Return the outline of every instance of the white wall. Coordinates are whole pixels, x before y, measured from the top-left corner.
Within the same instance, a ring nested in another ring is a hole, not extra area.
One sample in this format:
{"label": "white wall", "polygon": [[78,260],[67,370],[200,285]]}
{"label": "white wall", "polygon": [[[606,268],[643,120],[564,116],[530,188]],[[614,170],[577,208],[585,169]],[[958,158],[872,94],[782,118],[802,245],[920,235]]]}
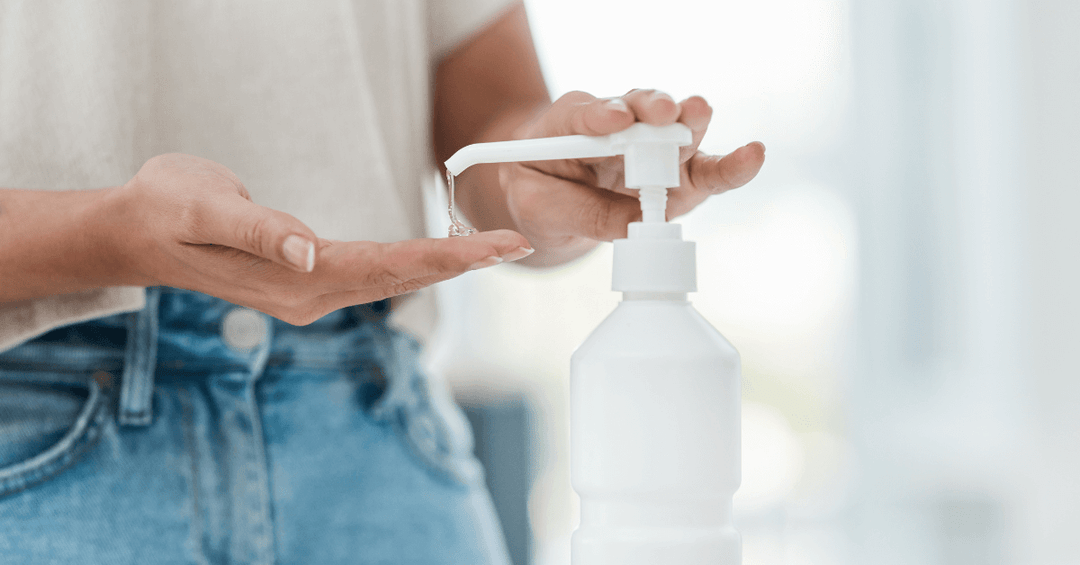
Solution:
{"label": "white wall", "polygon": [[1027,508],[1024,523],[1030,545],[1021,563],[1054,565],[1080,563],[1080,339],[1080,131],[1080,3],[1075,0],[1025,0],[1024,7],[1023,89],[1025,170],[1021,185],[1026,198],[1028,234],[1026,245],[1030,286],[1030,369],[1024,376],[1030,387],[1035,421],[1031,444],[1034,456],[1025,479]]}
{"label": "white wall", "polygon": [[846,408],[861,468],[850,511],[851,563],[1000,565],[1008,562],[1022,544],[1008,524],[1018,512],[1016,478],[1025,468],[1016,453],[1026,434],[1022,346],[1023,279],[1019,275],[1023,224],[1016,211],[1023,199],[1017,184],[1018,117],[1015,45],[1018,32],[1010,0],[863,0],[852,4],[856,115],[850,189],[860,226],[860,291],[855,360]]}
{"label": "white wall", "polygon": [[[752,185],[712,201],[684,220],[690,238],[698,240],[702,282],[694,303],[744,352],[747,413],[761,418],[743,424],[746,448],[740,524],[746,535],[746,564],[1080,565],[1080,248],[1080,0],[700,0],[671,0],[665,17],[653,17],[657,3],[604,0],[535,0],[528,3],[541,53],[556,94],[575,87],[610,96],[636,85],[707,94],[718,110],[706,147],[718,153],[757,137],[769,147],[767,167]],[[445,284],[454,300],[444,311],[455,327],[437,357],[457,386],[487,399],[522,392],[540,403],[541,477],[530,504],[540,563],[564,563],[575,510],[565,461],[565,384],[568,354],[616,303],[607,288],[610,260],[606,247],[583,262],[540,276],[507,265]]]}

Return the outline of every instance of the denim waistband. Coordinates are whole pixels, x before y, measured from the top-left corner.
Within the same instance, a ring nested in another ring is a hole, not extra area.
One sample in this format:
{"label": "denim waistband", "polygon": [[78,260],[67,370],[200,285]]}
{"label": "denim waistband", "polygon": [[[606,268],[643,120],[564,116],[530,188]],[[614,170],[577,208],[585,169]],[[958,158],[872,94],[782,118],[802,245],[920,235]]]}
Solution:
{"label": "denim waistband", "polygon": [[[227,317],[240,310],[253,314],[252,320],[261,320],[266,336],[265,367],[273,367],[285,364],[317,370],[321,367],[332,368],[369,361],[381,333],[397,333],[389,328],[390,300],[384,300],[334,311],[306,326],[295,326],[208,295],[192,291],[161,287],[148,289],[148,309],[156,306],[152,323],[156,350],[152,365],[159,379],[188,378],[209,367],[217,369],[233,367],[239,370],[251,369],[253,352],[234,349],[223,337]],[[83,380],[88,369],[112,372],[123,370],[126,356],[131,361],[129,333],[142,334],[134,337],[145,340],[151,328],[136,323],[140,314],[146,319],[146,312],[113,315],[56,329],[0,355],[0,369],[22,373],[47,372],[55,378],[66,373]]]}
{"label": "denim waistband", "polygon": [[162,287],[148,288],[146,306],[142,311],[105,317],[54,330],[0,355],[0,378],[23,380],[46,380],[52,383],[84,383],[94,378],[110,382],[119,376],[118,421],[124,425],[148,425],[151,421],[152,387],[172,381],[198,379],[213,375],[219,379],[248,383],[277,368],[303,369],[306,374],[317,374],[322,368],[333,374],[380,364],[395,338],[406,337],[388,327],[389,300],[341,309],[303,327],[293,326],[263,314],[199,292]]}

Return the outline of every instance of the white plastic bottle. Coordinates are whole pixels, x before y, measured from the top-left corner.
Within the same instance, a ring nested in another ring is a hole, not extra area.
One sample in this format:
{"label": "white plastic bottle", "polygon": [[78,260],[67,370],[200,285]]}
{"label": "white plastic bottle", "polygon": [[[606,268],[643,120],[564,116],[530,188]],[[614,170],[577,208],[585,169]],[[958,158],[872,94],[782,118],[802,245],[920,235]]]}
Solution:
{"label": "white plastic bottle", "polygon": [[581,521],[572,541],[572,565],[733,565],[741,563],[741,542],[731,522],[731,500],[740,483],[740,366],[737,352],[688,302],[686,292],[694,290],[693,244],[680,239],[678,224],[631,224],[629,238],[616,241],[613,289],[623,292],[623,300],[572,356],[570,382],[572,483],[581,500]]}
{"label": "white plastic bottle", "polygon": [[738,353],[688,302],[686,293],[696,291],[695,244],[681,240],[681,226],[665,222],[666,188],[679,185],[679,147],[691,143],[691,131],[680,123],[662,127],[636,124],[622,132],[602,137],[573,136],[480,144],[465,147],[445,163],[452,176],[474,164],[483,163],[624,155],[626,187],[639,189],[643,220],[628,225],[628,238],[614,241],[613,290],[623,292],[623,301],[574,354],[571,361],[571,450],[572,482],[581,499],[581,521],[572,541],[572,565],[738,565],[741,561],[741,539],[732,524],[731,500],[740,483],[740,367]]}

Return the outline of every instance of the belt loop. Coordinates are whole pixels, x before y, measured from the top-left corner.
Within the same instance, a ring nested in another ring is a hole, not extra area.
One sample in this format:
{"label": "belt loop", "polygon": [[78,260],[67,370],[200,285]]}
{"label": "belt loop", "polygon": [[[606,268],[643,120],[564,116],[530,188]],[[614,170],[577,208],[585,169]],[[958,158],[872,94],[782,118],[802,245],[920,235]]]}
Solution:
{"label": "belt loop", "polygon": [[158,327],[158,305],[161,288],[151,287],[146,289],[146,305],[143,310],[129,314],[127,340],[119,403],[119,424],[123,426],[149,426],[152,420],[152,408],[151,404],[156,363]]}

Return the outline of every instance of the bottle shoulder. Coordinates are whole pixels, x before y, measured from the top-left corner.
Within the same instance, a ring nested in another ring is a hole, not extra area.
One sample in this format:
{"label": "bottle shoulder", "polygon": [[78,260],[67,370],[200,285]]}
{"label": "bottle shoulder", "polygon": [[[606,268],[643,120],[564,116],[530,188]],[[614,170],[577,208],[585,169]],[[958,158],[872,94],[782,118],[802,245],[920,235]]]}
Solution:
{"label": "bottle shoulder", "polygon": [[658,353],[691,356],[703,356],[738,357],[738,353],[731,343],[702,316],[689,302],[669,301],[623,301],[589,336],[573,355],[577,358],[602,353],[610,353],[616,355],[650,355]]}

